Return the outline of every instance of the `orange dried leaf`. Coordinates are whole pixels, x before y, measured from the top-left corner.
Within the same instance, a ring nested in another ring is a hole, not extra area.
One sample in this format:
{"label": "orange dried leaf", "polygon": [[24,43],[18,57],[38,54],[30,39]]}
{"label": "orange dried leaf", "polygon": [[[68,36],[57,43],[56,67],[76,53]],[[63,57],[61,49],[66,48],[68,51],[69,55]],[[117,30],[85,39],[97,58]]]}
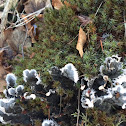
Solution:
{"label": "orange dried leaf", "polygon": [[25,23],[27,23],[28,30],[31,29],[32,26],[30,21],[28,24],[28,20],[26,16],[27,15],[22,14],[22,16],[21,14],[22,18],[24,18]]}
{"label": "orange dried leaf", "polygon": [[103,48],[102,40],[100,40],[100,44],[102,51],[104,51]]}
{"label": "orange dried leaf", "polygon": [[120,93],[118,92],[117,91],[116,98],[118,99],[120,97]]}
{"label": "orange dried leaf", "polygon": [[62,0],[52,0],[52,5],[53,5],[55,9],[59,10],[60,9],[64,6],[62,2],[60,1]]}
{"label": "orange dried leaf", "polygon": [[40,19],[43,18],[43,14],[40,14],[36,17]]}
{"label": "orange dried leaf", "polygon": [[67,7],[71,7],[71,4],[65,0],[64,3]]}
{"label": "orange dried leaf", "polygon": [[78,41],[76,47],[76,48],[79,52],[80,56],[83,57],[83,46],[85,45],[86,41],[86,34],[80,26]]}
{"label": "orange dried leaf", "polygon": [[77,11],[78,11],[78,7],[76,5],[72,5],[68,2],[65,0],[64,3],[67,7],[69,7],[74,10]]}
{"label": "orange dried leaf", "polygon": [[32,59],[35,55],[34,51],[30,56],[30,59]]}

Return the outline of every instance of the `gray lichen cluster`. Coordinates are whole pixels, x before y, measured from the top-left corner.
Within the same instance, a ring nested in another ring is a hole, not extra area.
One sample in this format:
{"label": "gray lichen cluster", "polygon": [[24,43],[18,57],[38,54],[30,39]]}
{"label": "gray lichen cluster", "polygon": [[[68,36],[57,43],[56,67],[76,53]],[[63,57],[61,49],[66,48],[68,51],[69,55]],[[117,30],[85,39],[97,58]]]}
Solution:
{"label": "gray lichen cluster", "polygon": [[118,55],[114,55],[111,57],[107,57],[104,62],[104,65],[101,65],[100,69],[100,73],[98,76],[91,80],[88,80],[87,85],[88,85],[87,89],[85,89],[82,93],[81,100],[81,104],[83,108],[89,108],[98,107],[102,107],[101,105],[105,106],[104,105],[104,103],[109,102],[107,103],[112,105],[110,106],[116,105],[122,107],[122,109],[125,109],[126,107],[126,69],[123,69],[123,62],[122,64],[121,59]]}

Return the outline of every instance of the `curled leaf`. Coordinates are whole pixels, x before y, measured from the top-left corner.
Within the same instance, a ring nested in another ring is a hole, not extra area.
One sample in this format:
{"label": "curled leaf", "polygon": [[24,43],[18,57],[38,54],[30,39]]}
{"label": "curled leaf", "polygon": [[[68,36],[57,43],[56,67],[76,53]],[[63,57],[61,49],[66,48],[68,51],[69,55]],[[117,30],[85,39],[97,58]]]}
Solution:
{"label": "curled leaf", "polygon": [[85,45],[86,41],[86,34],[80,26],[78,41],[76,47],[76,48],[79,52],[80,56],[83,57],[83,46]]}
{"label": "curled leaf", "polygon": [[92,23],[92,22],[91,18],[87,16],[81,15],[82,16],[77,16],[82,24],[82,26],[86,26],[87,24]]}
{"label": "curled leaf", "polygon": [[64,6],[62,2],[60,1],[62,0],[52,0],[52,4],[55,9],[59,10],[60,9]]}
{"label": "curled leaf", "polygon": [[24,9],[27,14],[32,13],[38,10],[43,8],[48,5],[49,8],[51,8],[51,4],[50,0],[27,0],[29,1],[25,2],[24,7]]}

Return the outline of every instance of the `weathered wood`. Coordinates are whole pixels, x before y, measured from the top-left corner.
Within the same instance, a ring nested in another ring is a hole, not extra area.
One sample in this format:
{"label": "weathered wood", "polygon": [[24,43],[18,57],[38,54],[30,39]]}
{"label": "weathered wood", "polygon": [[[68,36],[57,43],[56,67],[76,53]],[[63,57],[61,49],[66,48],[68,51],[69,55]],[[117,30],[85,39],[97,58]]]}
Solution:
{"label": "weathered wood", "polygon": [[0,36],[1,40],[0,41],[0,47],[4,47],[3,46],[4,42],[3,44],[4,40],[4,31],[7,21],[8,13],[11,8],[16,6],[16,4],[18,0],[6,0],[5,6],[1,17],[1,24],[0,28],[1,32]]}

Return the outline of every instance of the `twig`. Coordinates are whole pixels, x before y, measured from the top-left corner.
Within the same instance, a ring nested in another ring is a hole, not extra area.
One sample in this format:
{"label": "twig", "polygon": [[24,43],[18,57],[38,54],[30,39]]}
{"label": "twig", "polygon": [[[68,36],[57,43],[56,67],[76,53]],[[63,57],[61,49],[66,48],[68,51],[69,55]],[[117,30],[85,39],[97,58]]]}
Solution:
{"label": "twig", "polygon": [[3,50],[1,49],[5,50],[7,50],[5,49],[9,47],[10,46],[6,46],[1,48],[0,49]]}
{"label": "twig", "polygon": [[4,8],[5,3],[4,3],[0,5],[0,8]]}
{"label": "twig", "polygon": [[77,38],[79,34],[77,34],[75,38],[68,43],[69,44],[70,44]]}
{"label": "twig", "polygon": [[103,48],[102,40],[100,40],[100,44],[102,51],[104,51]]}
{"label": "twig", "polygon": [[97,10],[95,14],[95,18],[99,10],[103,3],[103,1],[102,1]]}
{"label": "twig", "polygon": [[77,121],[76,126],[79,126],[79,122],[80,110],[80,89],[79,87],[78,94],[78,107],[77,112],[78,110]]}
{"label": "twig", "polygon": [[24,60],[24,45],[27,38],[27,35],[28,29],[26,25],[26,33],[25,38],[22,44],[22,56]]}
{"label": "twig", "polygon": [[[78,34],[74,37],[75,38],[71,40],[68,44],[70,44],[80,35]],[[84,27],[81,23],[80,27],[84,28],[88,25],[86,24]]]}
{"label": "twig", "polygon": [[59,115],[61,113],[61,109],[62,103],[62,95],[60,95],[60,110]]}
{"label": "twig", "polygon": [[48,109],[48,119],[50,119],[50,106]]}
{"label": "twig", "polygon": [[126,24],[125,13],[125,9],[124,11],[124,29],[125,27],[124,39],[126,39]]}
{"label": "twig", "polygon": [[[13,26],[10,26],[6,29],[11,28],[18,27],[28,24],[30,22],[44,10],[49,6],[49,4],[43,8],[36,11],[27,15],[23,18],[20,19],[19,17],[18,19],[14,24]],[[27,21],[27,23],[25,19],[29,20]]]}

